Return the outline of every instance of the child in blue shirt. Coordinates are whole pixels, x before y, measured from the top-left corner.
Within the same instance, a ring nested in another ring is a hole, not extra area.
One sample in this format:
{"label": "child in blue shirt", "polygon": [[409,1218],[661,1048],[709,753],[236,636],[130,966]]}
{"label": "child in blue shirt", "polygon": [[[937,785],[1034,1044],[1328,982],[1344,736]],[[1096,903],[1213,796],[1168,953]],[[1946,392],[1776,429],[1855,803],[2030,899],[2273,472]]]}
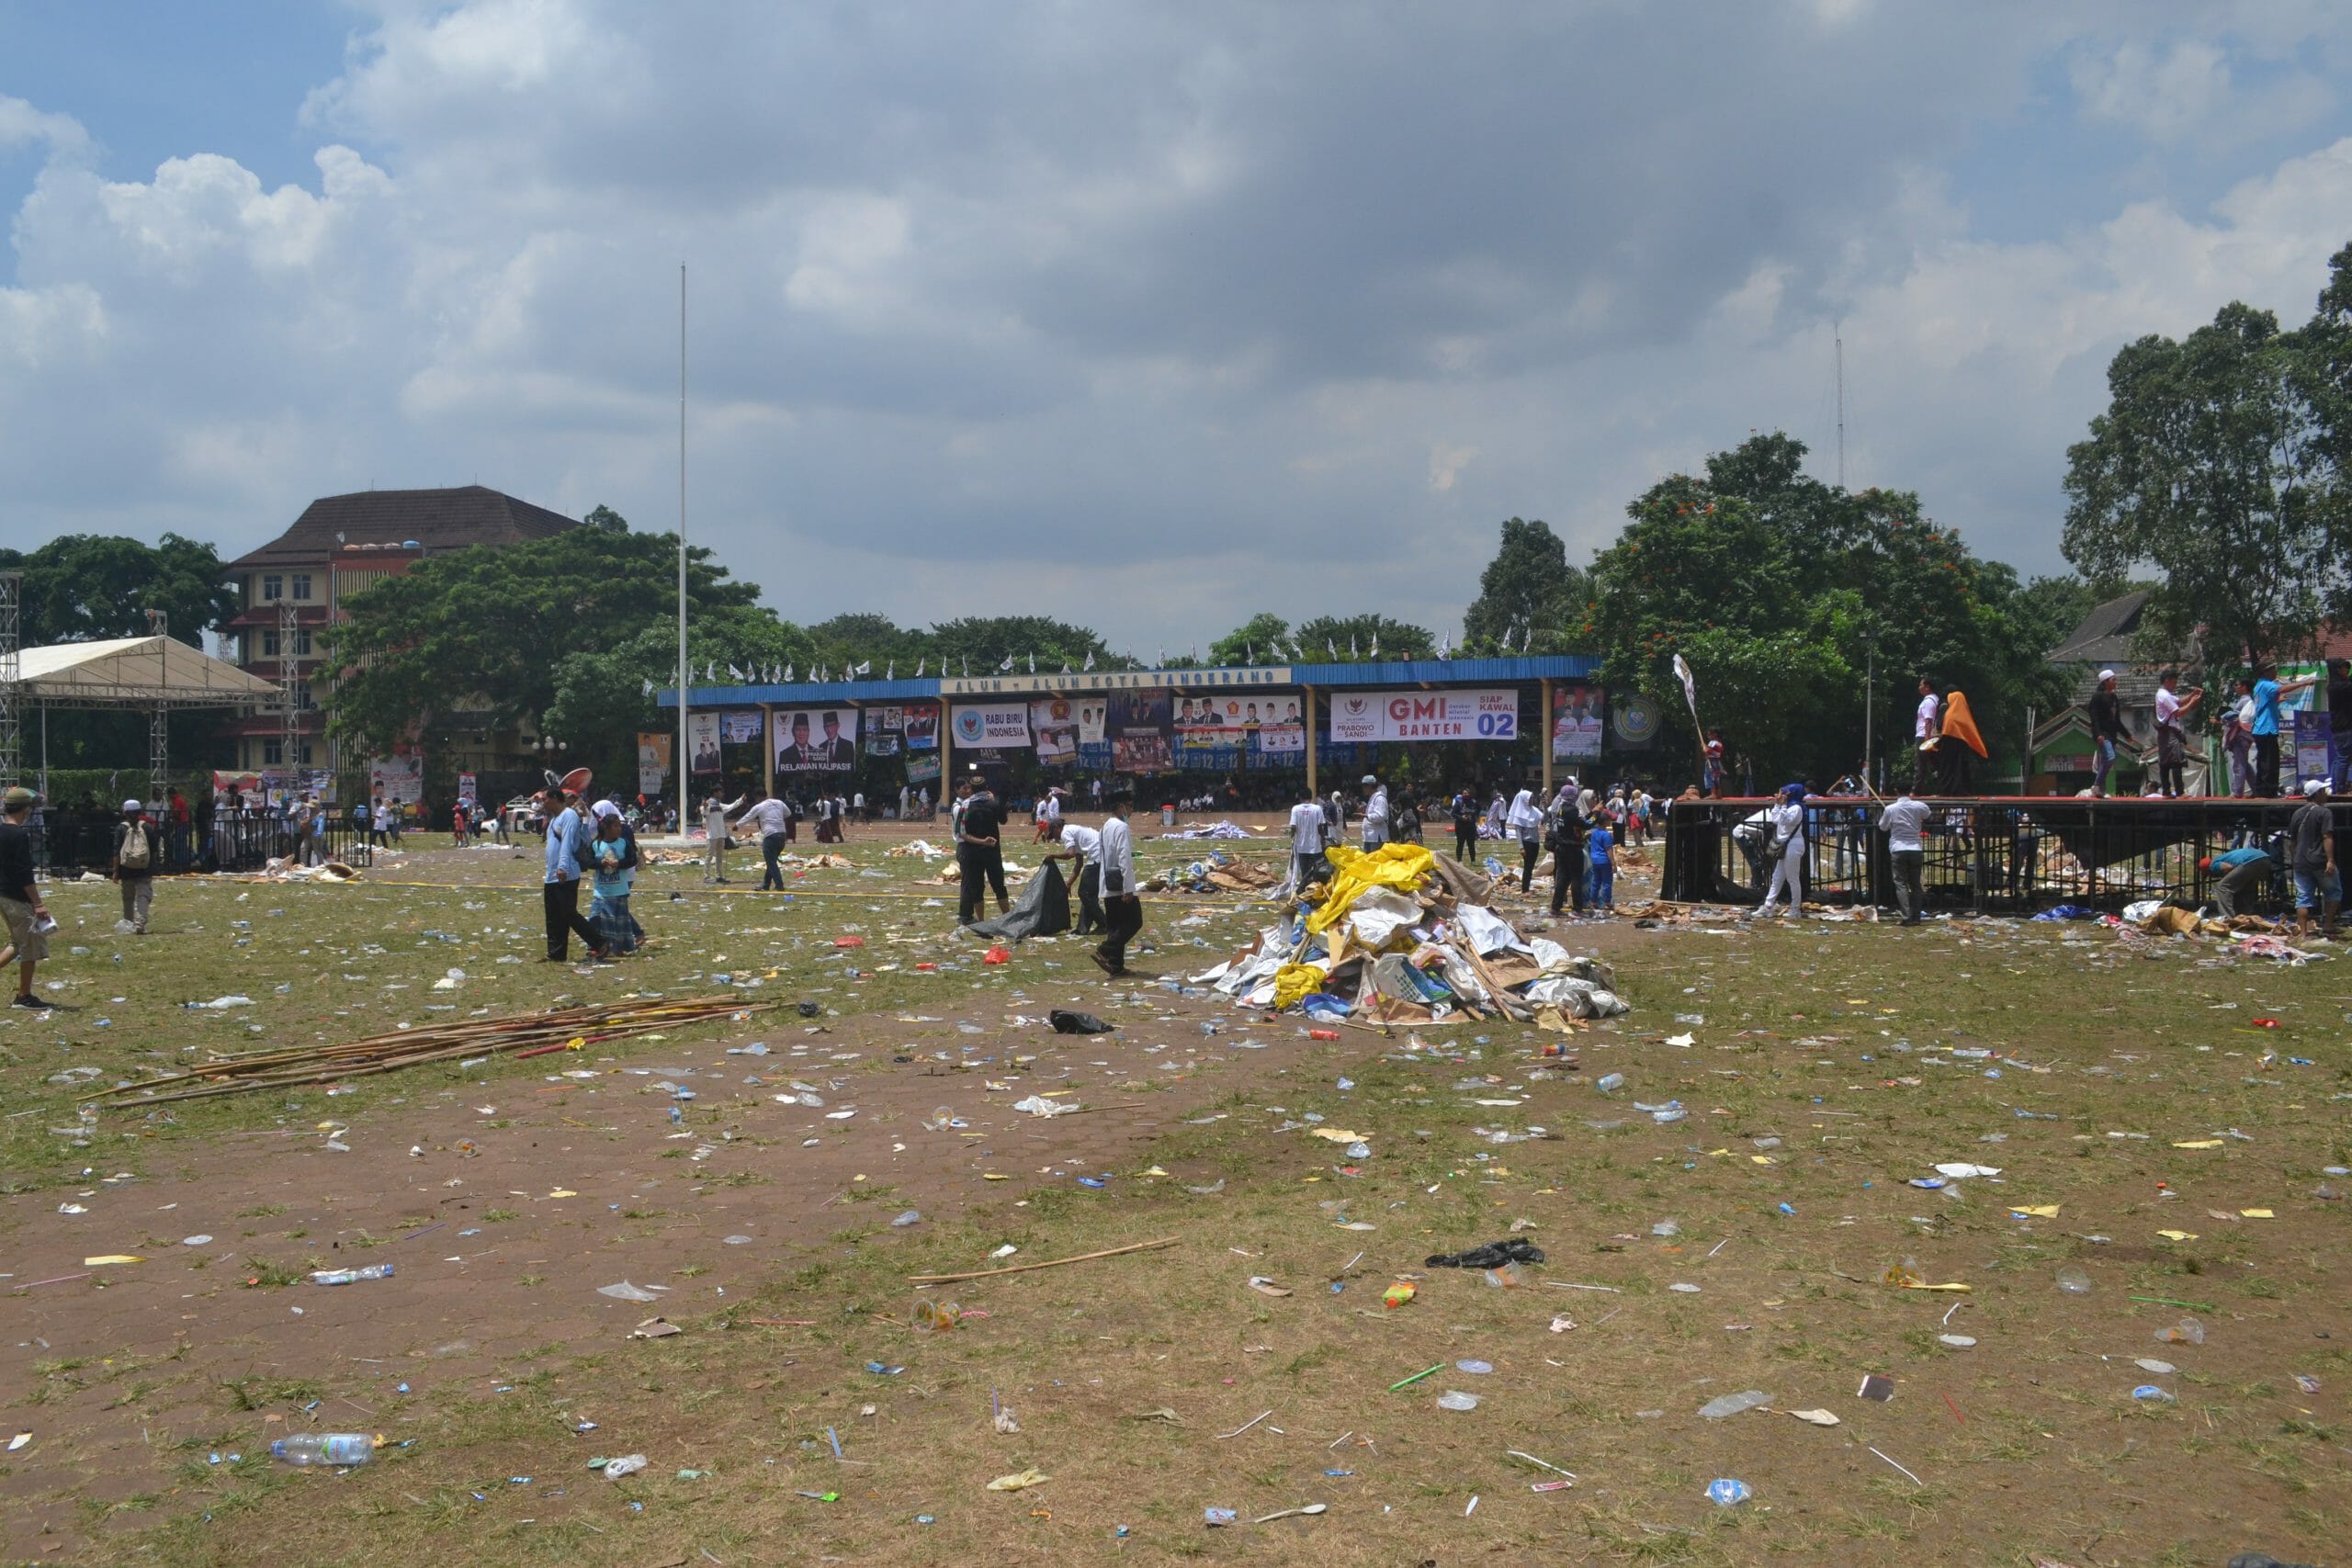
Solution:
{"label": "child in blue shirt", "polygon": [[1614,838],[1610,829],[1609,818],[1597,813],[1592,818],[1587,846],[1591,870],[1590,907],[1596,910],[1613,909]]}

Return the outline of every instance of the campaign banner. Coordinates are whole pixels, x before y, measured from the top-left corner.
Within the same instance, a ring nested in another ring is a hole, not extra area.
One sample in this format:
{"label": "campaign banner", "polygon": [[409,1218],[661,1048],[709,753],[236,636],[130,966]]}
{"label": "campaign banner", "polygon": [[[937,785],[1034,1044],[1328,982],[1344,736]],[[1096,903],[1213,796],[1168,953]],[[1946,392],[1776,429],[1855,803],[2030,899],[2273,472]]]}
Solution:
{"label": "campaign banner", "polygon": [[904,728],[904,708],[899,705],[872,705],[864,709],[865,728],[869,739],[877,734],[900,735]]}
{"label": "campaign banner", "polygon": [[902,736],[897,733],[876,733],[869,730],[865,741],[865,754],[873,757],[888,757],[898,755],[900,750]]}
{"label": "campaign banner", "polygon": [[1099,696],[1077,698],[1075,703],[1078,729],[1078,744],[1082,751],[1090,748],[1107,749],[1107,699]]}
{"label": "campaign banner", "polygon": [[1579,682],[1555,688],[1552,721],[1552,754],[1555,761],[1598,759],[1601,753],[1606,708],[1601,688]]}
{"label": "campaign banner", "polygon": [[852,773],[856,764],[860,712],[852,706],[777,709],[774,729],[775,770],[780,773]]}
{"label": "campaign banner", "polygon": [[1276,758],[1303,757],[1306,747],[1306,730],[1303,721],[1295,720],[1262,728],[1256,731],[1252,739],[1253,756]]}
{"label": "campaign banner", "polygon": [[1030,705],[1030,726],[1035,737],[1037,757],[1042,765],[1062,765],[1076,761],[1080,739],[1076,703],[1067,698],[1034,699]]}
{"label": "campaign banner", "polygon": [[1391,691],[1332,696],[1330,703],[1329,739],[1336,743],[1512,740],[1518,738],[1518,694],[1513,688],[1435,691]]}
{"label": "campaign banner", "polygon": [[673,737],[666,733],[640,732],[638,737],[639,793],[652,795],[662,794],[671,766]]}
{"label": "campaign banner", "polygon": [[1105,721],[1115,769],[1129,773],[1166,771],[1174,766],[1170,743],[1172,706],[1170,690],[1163,687],[1114,693],[1110,697]]}
{"label": "campaign banner", "polygon": [[718,773],[722,769],[720,715],[714,713],[692,713],[687,717],[690,772],[695,775]]}
{"label": "campaign banner", "polygon": [[953,705],[951,722],[955,747],[959,750],[984,748],[1028,749],[1031,743],[1029,703],[1024,701]]}
{"label": "campaign banner", "polygon": [[728,744],[743,744],[758,739],[763,733],[763,715],[759,709],[729,711],[721,716],[721,739]]}
{"label": "campaign banner", "polygon": [[2315,778],[2334,779],[2334,765],[2332,721],[2328,714],[2304,711],[2293,713],[2294,771],[2297,780]]}
{"label": "campaign banner", "polygon": [[413,805],[422,799],[424,776],[424,757],[418,750],[393,757],[370,761],[368,767],[370,798],[382,798],[389,804],[394,801]]}
{"label": "campaign banner", "polygon": [[478,801],[478,781],[476,773],[468,772],[458,774],[458,800],[470,807]]}
{"label": "campaign banner", "polygon": [[937,703],[907,704],[894,710],[900,716],[905,750],[910,751],[936,750],[940,711]]}

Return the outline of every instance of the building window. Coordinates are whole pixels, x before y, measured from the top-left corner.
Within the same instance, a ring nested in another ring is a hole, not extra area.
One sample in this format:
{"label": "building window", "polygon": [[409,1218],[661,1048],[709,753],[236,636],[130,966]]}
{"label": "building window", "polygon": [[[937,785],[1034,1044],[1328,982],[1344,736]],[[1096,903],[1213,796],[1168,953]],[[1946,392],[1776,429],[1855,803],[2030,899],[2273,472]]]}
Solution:
{"label": "building window", "polygon": [[[307,628],[298,629],[296,636],[295,652],[298,657],[307,657],[312,655],[312,632]],[[297,579],[298,583],[304,580]]]}
{"label": "building window", "polygon": [[300,765],[307,767],[312,764],[312,744],[307,740],[300,743]]}
{"label": "building window", "polygon": [[303,602],[310,600],[311,596],[311,576],[307,573],[296,573],[291,576],[291,596],[295,601]]}
{"label": "building window", "polygon": [[282,576],[276,574],[266,574],[260,579],[262,602],[268,603],[277,602],[284,598],[284,581]]}
{"label": "building window", "polygon": [[261,633],[262,657],[275,659],[280,654],[280,634],[275,630],[266,630]]}
{"label": "building window", "polygon": [[297,687],[297,705],[299,710],[304,712],[314,711],[317,706],[315,696],[309,686],[305,684]]}
{"label": "building window", "polygon": [[283,749],[282,742],[277,740],[264,740],[261,745],[261,759],[264,766],[277,766],[283,763]]}

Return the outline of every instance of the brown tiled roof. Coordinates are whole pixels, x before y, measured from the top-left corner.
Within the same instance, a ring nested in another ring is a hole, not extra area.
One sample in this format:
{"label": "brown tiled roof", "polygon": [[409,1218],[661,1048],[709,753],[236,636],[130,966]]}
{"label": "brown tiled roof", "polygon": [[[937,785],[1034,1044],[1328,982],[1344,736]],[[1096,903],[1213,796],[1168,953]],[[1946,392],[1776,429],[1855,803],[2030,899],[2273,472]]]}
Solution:
{"label": "brown tiled roof", "polygon": [[576,520],[485,487],[470,486],[447,489],[363,491],[315,499],[282,536],[227,565],[232,570],[316,561],[344,553],[344,544],[397,546],[413,540],[429,554],[480,544],[507,544],[547,537],[578,525]]}

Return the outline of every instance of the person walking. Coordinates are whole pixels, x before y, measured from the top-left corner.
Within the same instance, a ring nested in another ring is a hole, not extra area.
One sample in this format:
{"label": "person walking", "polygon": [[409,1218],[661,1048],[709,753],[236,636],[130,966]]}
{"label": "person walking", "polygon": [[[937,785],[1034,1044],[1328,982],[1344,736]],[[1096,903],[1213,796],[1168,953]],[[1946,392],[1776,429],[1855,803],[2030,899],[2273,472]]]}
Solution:
{"label": "person walking", "polygon": [[2216,877],[2212,885],[2212,895],[2220,917],[2226,921],[2238,914],[2240,901],[2257,896],[2278,863],[2260,847],[2245,846],[2213,856],[2200,863],[2200,869]]}
{"label": "person walking", "polygon": [[2338,912],[2344,898],[2335,850],[2330,781],[2317,776],[2305,780],[2303,789],[2305,803],[2295,811],[2289,827],[2290,862],[2296,891],[2297,940],[2303,942],[2313,938],[2314,911],[2319,912],[2319,935],[2331,942],[2335,938]]}
{"label": "person walking", "polygon": [[1070,934],[1082,937],[1108,928],[1101,899],[1101,834],[1097,829],[1057,818],[1049,823],[1051,840],[1059,847],[1042,857],[1041,864],[1068,860],[1073,864],[1070,878],[1079,898],[1079,918]]}
{"label": "person walking", "polygon": [[1564,901],[1572,899],[1574,912],[1580,916],[1586,912],[1588,867],[1585,824],[1569,804],[1556,805],[1551,813],[1548,840],[1554,862],[1554,886],[1550,907],[1552,915],[1561,915]]}
{"label": "person walking", "polygon": [[1109,977],[1117,978],[1126,976],[1125,951],[1129,942],[1140,932],[1143,919],[1135,870],[1133,838],[1127,818],[1132,806],[1132,792],[1123,785],[1111,793],[1107,800],[1108,813],[1101,831],[1102,883],[1107,926],[1106,939],[1091,953],[1094,960]]}
{"label": "person walking", "polygon": [[772,790],[760,801],[742,813],[741,821],[758,834],[764,868],[760,891],[786,892],[786,888],[779,860],[786,842],[786,806]]}
{"label": "person walking", "polygon": [[1302,893],[1313,883],[1328,880],[1327,839],[1327,819],[1324,807],[1310,789],[1289,814],[1290,846],[1294,873],[1295,891]]}
{"label": "person walking", "polygon": [[729,843],[729,818],[743,806],[743,797],[739,795],[733,802],[722,802],[718,794],[712,794],[704,803],[703,817],[706,832],[706,885],[726,885],[728,881],[724,874],[724,856]]}
{"label": "person walking", "polygon": [[974,787],[964,805],[956,838],[959,875],[959,925],[970,925],[978,919],[982,907],[983,884],[993,893],[1000,913],[1010,912],[1001,843],[1001,818],[996,795],[983,783]]}
{"label": "person walking", "polygon": [[2098,673],[2097,687],[2086,705],[2093,749],[2093,797],[2101,799],[2109,795],[2108,782],[2121,746],[2129,743],[2130,738],[2122,724],[2116,671],[2103,668]]}
{"label": "person walking", "polygon": [[1522,787],[1516,792],[1508,808],[1507,826],[1511,835],[1519,841],[1521,858],[1521,893],[1531,893],[1533,871],[1542,852],[1543,840],[1543,812],[1536,804],[1532,788]]}
{"label": "person walking", "polygon": [[1388,793],[1375,775],[1368,773],[1360,782],[1367,795],[1362,825],[1362,846],[1367,852],[1376,850],[1388,841],[1390,822]]}
{"label": "person walking", "polygon": [[1465,784],[1455,792],[1449,804],[1454,836],[1457,863],[1466,863],[1475,850],[1477,833],[1478,808],[1475,795],[1469,786]]}
{"label": "person walking", "polygon": [[119,884],[121,900],[121,920],[134,934],[145,936],[149,929],[156,857],[158,850],[156,823],[142,812],[141,801],[130,799],[123,802],[121,821],[116,825],[108,874]]}
{"label": "person walking", "polygon": [[598,802],[594,808],[595,829],[591,848],[594,858],[594,892],[589,922],[601,938],[604,954],[609,959],[633,953],[644,934],[630,911],[629,900],[639,859],[637,841],[619,809],[609,802]]}
{"label": "person walking", "polygon": [[49,1011],[53,1005],[34,992],[36,967],[48,957],[47,931],[54,923],[38,888],[29,825],[39,797],[29,789],[15,785],[0,797],[0,926],[5,926],[6,946],[0,949],[0,968],[13,962],[17,968],[17,985],[12,1006],[37,1012]]}
{"label": "person walking", "polygon": [[2256,756],[2255,795],[2266,798],[2277,798],[2280,793],[2280,748],[2281,698],[2316,684],[2320,677],[2311,676],[2282,683],[2278,680],[2276,663],[2265,662],[2257,668],[2251,692],[2254,709],[2250,726]]}
{"label": "person walking", "polygon": [[1596,815],[1588,823],[1587,857],[1590,871],[1589,908],[1595,912],[1613,910],[1613,880],[1616,864],[1613,835],[1610,830],[1606,818]]}
{"label": "person walking", "polygon": [[1918,684],[1919,700],[1915,716],[1915,768],[1912,789],[1917,793],[1928,788],[1932,743],[1940,734],[1940,701],[1936,682],[1923,676]]}
{"label": "person walking", "polygon": [[1783,886],[1788,891],[1788,911],[1791,918],[1803,918],[1802,893],[1807,842],[1804,784],[1793,782],[1782,788],[1779,800],[1769,811],[1767,857],[1774,868],[1759,913],[1771,914]]}
{"label": "person walking", "polygon": [[543,908],[548,962],[568,963],[570,936],[577,932],[593,962],[604,958],[600,936],[579,911],[581,853],[587,833],[574,798],[568,798],[559,787],[549,786],[540,798],[546,818],[543,888]]}
{"label": "person walking", "polygon": [[2166,797],[2178,798],[2185,793],[2186,744],[2184,720],[2202,697],[2202,691],[2193,692],[2184,700],[2178,694],[2179,671],[2168,669],[2162,672],[2154,702],[2160,789]]}
{"label": "person walking", "polygon": [[1919,925],[1923,897],[1924,833],[1928,809],[1907,789],[1881,811],[1878,829],[1887,835],[1895,892],[1903,926]]}

